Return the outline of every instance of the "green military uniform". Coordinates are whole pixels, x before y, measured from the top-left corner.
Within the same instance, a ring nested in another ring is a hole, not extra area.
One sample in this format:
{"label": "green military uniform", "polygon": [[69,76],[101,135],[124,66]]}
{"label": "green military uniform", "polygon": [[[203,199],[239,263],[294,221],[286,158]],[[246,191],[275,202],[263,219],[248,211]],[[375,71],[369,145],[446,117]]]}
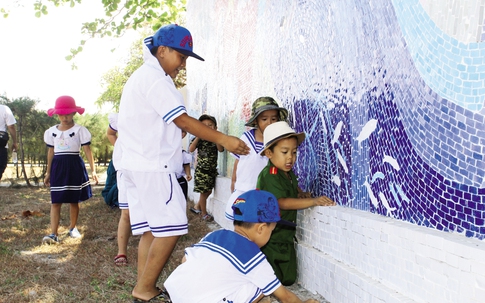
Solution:
{"label": "green military uniform", "polygon": [[[296,270],[297,266],[297,259],[294,244],[294,240],[297,228],[278,224],[271,234],[269,242],[261,248],[267,259],[272,266],[276,275],[282,284],[286,286],[294,284],[296,280],[297,274]],[[298,198],[298,184],[296,176],[293,171],[289,171],[287,175],[284,171],[278,170],[269,160],[267,166],[263,169],[259,175],[257,183],[257,189],[268,191],[275,195],[276,199],[283,198]],[[281,219],[293,222],[296,222],[297,214],[297,210],[280,210],[281,215]]]}
{"label": "green military uniform", "polygon": [[[205,140],[199,139],[196,147],[197,149],[197,164],[195,170],[194,183],[194,191],[196,192],[203,193],[211,191],[215,186],[215,181],[218,174],[217,170],[218,156],[218,150],[216,144]],[[191,141],[195,140],[195,136]]]}

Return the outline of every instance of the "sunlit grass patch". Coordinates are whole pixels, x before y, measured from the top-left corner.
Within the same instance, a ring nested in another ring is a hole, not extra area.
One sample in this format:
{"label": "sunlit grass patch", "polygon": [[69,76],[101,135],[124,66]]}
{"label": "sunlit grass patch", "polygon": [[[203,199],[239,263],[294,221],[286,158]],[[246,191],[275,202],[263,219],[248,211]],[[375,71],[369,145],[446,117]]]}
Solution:
{"label": "sunlit grass patch", "polygon": [[[94,197],[81,203],[79,218],[77,226],[83,237],[76,239],[68,237],[69,215],[69,205],[62,205],[59,232],[60,244],[48,245],[41,243],[43,237],[50,233],[50,191],[45,188],[4,188],[0,189],[0,262],[0,302],[128,302],[131,298],[131,292],[136,280],[136,263],[138,237],[131,237],[128,249],[129,265],[124,267],[115,267],[113,259],[117,252],[116,234],[120,213],[119,209],[112,209],[106,205],[100,194],[101,188],[93,189]],[[179,264],[184,252],[184,248],[196,242],[209,231],[208,226],[199,217],[188,212],[189,224],[189,234],[181,237],[159,280],[159,286]]]}

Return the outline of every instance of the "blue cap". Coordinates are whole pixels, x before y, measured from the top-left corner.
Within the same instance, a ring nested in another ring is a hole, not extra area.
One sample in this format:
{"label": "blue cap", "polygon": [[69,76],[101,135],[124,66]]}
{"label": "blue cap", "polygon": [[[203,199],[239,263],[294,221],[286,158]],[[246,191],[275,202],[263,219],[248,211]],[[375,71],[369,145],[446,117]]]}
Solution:
{"label": "blue cap", "polygon": [[185,28],[181,26],[175,24],[172,24],[161,27],[153,36],[144,39],[144,42],[151,51],[154,47],[163,46],[167,46],[185,55],[190,56],[202,61],[206,61],[204,59],[193,52],[193,42],[192,37],[189,31]]}
{"label": "blue cap", "polygon": [[274,222],[294,227],[296,224],[292,222],[281,220],[278,201],[272,193],[262,190],[250,190],[240,195],[235,201],[232,206],[234,213],[234,220],[238,221],[256,223],[270,223]]}

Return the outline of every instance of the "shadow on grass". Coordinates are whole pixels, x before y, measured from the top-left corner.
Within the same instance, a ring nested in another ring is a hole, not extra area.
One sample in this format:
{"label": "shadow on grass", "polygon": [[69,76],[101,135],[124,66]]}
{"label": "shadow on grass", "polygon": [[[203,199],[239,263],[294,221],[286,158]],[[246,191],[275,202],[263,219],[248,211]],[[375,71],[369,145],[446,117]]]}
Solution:
{"label": "shadow on grass", "polygon": [[[23,188],[0,188],[0,282],[0,302],[130,302],[131,292],[136,280],[136,264],[137,248],[139,237],[131,237],[128,246],[128,266],[120,267],[114,266],[113,259],[117,252],[116,234],[120,211],[107,206],[101,196],[101,188],[97,187],[93,189],[94,196],[87,201],[81,203],[79,218],[77,227],[84,236],[78,240],[67,236],[69,221],[69,205],[62,205],[59,232],[61,243],[57,245],[44,245],[40,243],[44,236],[50,233],[50,191],[45,188]],[[210,229],[199,217],[188,211],[189,225],[189,233],[181,237],[159,280],[159,287],[180,262],[185,248],[200,240]]]}

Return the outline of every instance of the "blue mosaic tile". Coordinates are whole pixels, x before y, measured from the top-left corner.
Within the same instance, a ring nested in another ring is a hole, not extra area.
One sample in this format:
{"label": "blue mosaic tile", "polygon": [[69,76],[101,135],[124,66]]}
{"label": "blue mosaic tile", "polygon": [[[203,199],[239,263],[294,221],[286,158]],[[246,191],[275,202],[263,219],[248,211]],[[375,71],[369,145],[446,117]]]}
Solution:
{"label": "blue mosaic tile", "polygon": [[[191,92],[189,113],[196,116],[206,110],[222,121],[221,126],[233,134],[241,134],[244,130],[243,122],[249,117],[252,100],[262,95],[272,94],[291,112],[290,121],[295,130],[307,132],[307,138],[300,148],[296,167],[301,187],[317,195],[327,195],[341,205],[399,219],[438,230],[458,232],[479,239],[485,239],[484,213],[485,209],[485,120],[483,106],[485,98],[485,42],[466,43],[451,37],[437,27],[417,0],[344,1],[302,1],[285,4],[275,1],[245,1],[244,10],[225,1],[205,0],[203,4],[192,0],[189,5],[199,14],[188,17],[188,27],[200,32],[207,41],[196,50],[201,54],[215,54],[211,64],[188,66],[188,81]],[[217,11],[217,18],[209,20],[205,16]],[[206,33],[199,23],[207,24],[211,31]],[[349,22],[348,11],[353,12],[353,22]]]}

